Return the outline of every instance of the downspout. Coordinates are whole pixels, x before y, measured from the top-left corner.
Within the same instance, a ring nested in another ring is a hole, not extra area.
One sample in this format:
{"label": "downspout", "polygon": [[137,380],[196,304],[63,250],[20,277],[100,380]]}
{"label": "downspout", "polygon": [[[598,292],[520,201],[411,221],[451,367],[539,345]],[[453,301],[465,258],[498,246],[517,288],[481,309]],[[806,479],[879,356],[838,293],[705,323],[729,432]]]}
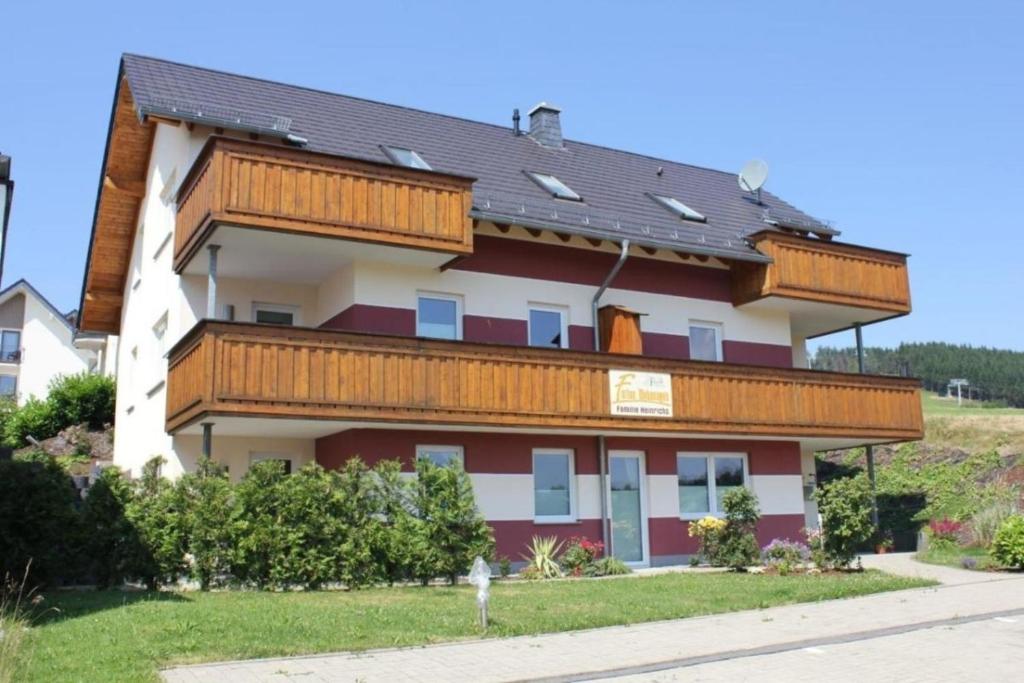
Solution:
{"label": "downspout", "polygon": [[[601,531],[605,557],[611,554],[611,541],[608,515],[607,484],[607,451],[605,435],[598,435],[597,440],[599,463],[599,472]],[[600,298],[616,276],[627,258],[630,244],[628,239],[621,243],[621,252],[617,261],[602,283],[592,299],[592,319],[594,334],[594,351],[600,351],[600,328],[598,316],[598,310]]]}

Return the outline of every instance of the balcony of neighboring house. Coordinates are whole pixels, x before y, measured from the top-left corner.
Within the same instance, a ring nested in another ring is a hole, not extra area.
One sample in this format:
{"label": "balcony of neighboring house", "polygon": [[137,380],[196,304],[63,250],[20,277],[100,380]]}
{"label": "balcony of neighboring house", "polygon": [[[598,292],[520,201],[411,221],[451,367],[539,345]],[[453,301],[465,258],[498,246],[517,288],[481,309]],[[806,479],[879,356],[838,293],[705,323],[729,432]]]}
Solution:
{"label": "balcony of neighboring house", "polygon": [[472,252],[471,179],[432,171],[421,166],[389,165],[336,157],[288,147],[211,136],[179,187],[174,240],[174,269],[181,274],[207,275],[210,263],[203,253],[206,246],[219,246],[217,266],[222,276],[261,279],[286,279],[317,283],[346,261],[365,260],[437,267],[455,257]]}
{"label": "balcony of neighboring house", "polygon": [[734,263],[733,268],[733,304],[744,309],[778,309],[788,311],[794,337],[806,339],[877,321],[908,314],[911,309],[907,257],[903,254],[777,231],[763,231],[748,238],[758,250],[772,259],[770,263]]}
{"label": "balcony of neighboring house", "polygon": [[717,436],[741,436],[749,438],[797,438],[822,448],[918,439],[924,435],[918,381],[912,379],[654,358],[623,354],[450,341],[221,321],[202,321],[180,340],[169,353],[166,429],[171,434],[198,434],[202,422],[216,421],[219,434],[248,434],[257,433],[314,438],[357,425],[425,426],[611,434]]}

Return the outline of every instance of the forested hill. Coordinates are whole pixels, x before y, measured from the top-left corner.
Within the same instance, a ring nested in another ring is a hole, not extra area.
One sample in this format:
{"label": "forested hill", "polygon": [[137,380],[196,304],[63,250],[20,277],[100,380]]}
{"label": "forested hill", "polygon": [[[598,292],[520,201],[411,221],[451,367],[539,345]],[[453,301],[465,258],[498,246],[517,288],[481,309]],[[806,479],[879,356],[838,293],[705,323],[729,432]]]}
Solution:
{"label": "forested hill", "polygon": [[[944,393],[951,379],[962,378],[970,381],[972,395],[983,400],[1003,401],[1012,406],[1024,408],[1024,352],[958,345],[939,342],[901,344],[898,348],[866,347],[865,352],[866,371],[870,373],[913,376],[921,379],[926,389]],[[856,348],[820,347],[812,362],[812,368],[845,372],[857,372]]]}

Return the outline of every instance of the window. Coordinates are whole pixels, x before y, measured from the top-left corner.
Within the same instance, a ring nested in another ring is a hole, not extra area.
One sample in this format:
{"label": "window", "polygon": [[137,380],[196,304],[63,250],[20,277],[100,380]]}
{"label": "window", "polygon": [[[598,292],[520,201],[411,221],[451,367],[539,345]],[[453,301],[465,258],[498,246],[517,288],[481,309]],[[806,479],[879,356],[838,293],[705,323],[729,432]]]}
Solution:
{"label": "window", "polygon": [[17,388],[17,376],[13,375],[0,375],[0,397],[13,398],[16,396]]}
{"label": "window", "polygon": [[396,147],[386,146],[381,146],[384,152],[394,164],[402,166],[424,170],[432,170],[431,166],[414,150]]}
{"label": "window", "polygon": [[700,454],[678,453],[677,459],[678,494],[680,517],[685,518],[697,518],[707,515],[721,516],[724,512],[722,502],[725,494],[731,489],[745,486],[747,481],[747,459],[745,454],[716,454],[710,455]]}
{"label": "window", "polygon": [[278,461],[284,463],[284,474],[291,474],[293,470],[293,459],[291,456],[284,454],[264,452],[251,452],[249,460],[250,466],[258,462],[269,461]]}
{"label": "window", "polygon": [[14,330],[4,330],[0,336],[0,362],[11,363],[15,363],[19,362],[21,358],[20,339],[20,331]]}
{"label": "window", "polygon": [[706,222],[706,217],[702,214],[692,209],[675,198],[658,195],[648,194],[652,199],[682,219],[701,222]]}
{"label": "window", "polygon": [[461,313],[461,300],[456,296],[440,294],[419,294],[417,305],[417,336],[453,340],[461,339],[462,334]]}
{"label": "window", "polygon": [[426,445],[422,445],[416,447],[416,455],[417,459],[427,459],[437,466],[442,467],[447,466],[453,462],[458,462],[461,466],[464,462],[464,458],[462,446]]}
{"label": "window", "polygon": [[291,326],[299,324],[299,306],[273,304],[254,302],[253,307],[253,320],[258,323],[262,323]]}
{"label": "window", "polygon": [[715,361],[722,361],[722,332],[721,325],[716,323],[690,322],[689,329],[689,346],[690,358],[694,360]]}
{"label": "window", "polygon": [[168,325],[168,313],[164,312],[163,314],[152,327],[153,334],[155,339],[154,349],[158,358],[162,358],[166,350],[165,345],[166,334]]}
{"label": "window", "polygon": [[539,186],[556,198],[574,201],[582,201],[582,197],[566,185],[553,175],[529,172],[525,174]]}
{"label": "window", "polygon": [[535,520],[541,522],[558,522],[575,521],[574,498],[574,453],[570,450],[538,450],[533,451],[533,480],[535,504]]}
{"label": "window", "polygon": [[531,305],[529,309],[528,324],[529,346],[556,348],[567,348],[568,344],[567,321],[566,309],[551,306]]}

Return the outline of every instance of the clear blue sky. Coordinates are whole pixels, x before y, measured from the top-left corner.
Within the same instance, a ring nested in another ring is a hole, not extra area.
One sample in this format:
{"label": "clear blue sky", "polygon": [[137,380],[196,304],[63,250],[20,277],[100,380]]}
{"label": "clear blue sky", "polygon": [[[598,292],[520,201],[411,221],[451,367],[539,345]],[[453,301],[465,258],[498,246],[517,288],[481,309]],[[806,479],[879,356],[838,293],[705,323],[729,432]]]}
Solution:
{"label": "clear blue sky", "polygon": [[77,306],[119,54],[128,51],[508,125],[511,111],[546,99],[563,107],[563,130],[571,138],[727,170],[737,169],[752,156],[770,162],[769,189],[814,215],[833,220],[847,241],[910,252],[914,314],[866,329],[868,344],[937,340],[1024,349],[1024,218],[1024,52],[1020,40],[1024,5],[1006,2],[711,2],[371,3],[210,2],[187,5],[134,3],[11,2],[4,8],[0,87],[0,150],[12,155],[17,186],[3,284],[25,276],[63,310]]}

